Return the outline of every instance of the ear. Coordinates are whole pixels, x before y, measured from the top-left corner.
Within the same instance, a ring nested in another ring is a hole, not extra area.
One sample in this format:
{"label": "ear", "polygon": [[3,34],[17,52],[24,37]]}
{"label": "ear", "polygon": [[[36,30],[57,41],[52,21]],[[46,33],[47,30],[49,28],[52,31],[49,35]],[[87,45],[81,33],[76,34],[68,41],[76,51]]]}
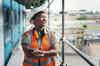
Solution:
{"label": "ear", "polygon": [[33,24],[34,22],[34,20],[30,20],[30,24]]}

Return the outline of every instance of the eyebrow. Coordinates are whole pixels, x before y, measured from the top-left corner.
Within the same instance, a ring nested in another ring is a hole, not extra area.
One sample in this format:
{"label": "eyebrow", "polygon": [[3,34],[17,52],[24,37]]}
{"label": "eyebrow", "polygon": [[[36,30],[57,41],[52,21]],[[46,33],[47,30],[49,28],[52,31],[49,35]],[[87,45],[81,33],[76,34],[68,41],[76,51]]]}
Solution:
{"label": "eyebrow", "polygon": [[43,17],[47,17],[47,16],[40,14],[36,16],[38,17],[43,16]]}

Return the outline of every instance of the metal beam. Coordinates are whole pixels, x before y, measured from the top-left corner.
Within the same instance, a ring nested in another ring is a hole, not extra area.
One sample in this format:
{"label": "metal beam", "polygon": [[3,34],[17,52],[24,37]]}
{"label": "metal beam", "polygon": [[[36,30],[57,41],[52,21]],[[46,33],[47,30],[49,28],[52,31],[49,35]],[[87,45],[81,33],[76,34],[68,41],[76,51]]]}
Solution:
{"label": "metal beam", "polygon": [[64,66],[64,40],[63,42],[64,34],[64,0],[62,0],[62,39],[61,37],[62,45],[62,61],[60,65],[60,66]]}

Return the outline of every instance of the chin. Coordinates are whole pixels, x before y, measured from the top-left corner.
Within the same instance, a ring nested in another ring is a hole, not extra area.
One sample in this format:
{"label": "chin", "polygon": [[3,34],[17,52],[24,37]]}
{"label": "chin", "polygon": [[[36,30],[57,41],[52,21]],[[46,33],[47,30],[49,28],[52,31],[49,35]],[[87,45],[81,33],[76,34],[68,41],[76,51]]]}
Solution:
{"label": "chin", "polygon": [[42,24],[41,26],[46,26],[46,24]]}

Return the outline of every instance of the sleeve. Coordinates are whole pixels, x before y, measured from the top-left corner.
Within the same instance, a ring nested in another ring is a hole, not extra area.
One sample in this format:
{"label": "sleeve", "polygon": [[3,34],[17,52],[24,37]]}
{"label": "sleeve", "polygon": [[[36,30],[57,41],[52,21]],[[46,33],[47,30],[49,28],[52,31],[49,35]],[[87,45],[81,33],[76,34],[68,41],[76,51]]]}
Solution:
{"label": "sleeve", "polygon": [[51,32],[50,41],[51,45],[51,49],[56,49],[55,44],[56,44],[56,40],[55,33],[53,32]]}
{"label": "sleeve", "polygon": [[21,43],[23,44],[27,44],[28,42],[27,38],[23,33]]}
{"label": "sleeve", "polygon": [[28,35],[24,34],[23,33],[21,42],[23,50],[25,55],[29,57],[32,57],[32,52],[31,54],[32,50],[30,50],[30,46],[29,43],[30,45],[30,40],[31,40],[29,36],[29,33]]}
{"label": "sleeve", "polygon": [[62,51],[61,50],[60,47],[61,49],[59,42],[61,36],[60,36],[56,33],[54,32],[51,42],[51,49],[56,49],[58,53]]}
{"label": "sleeve", "polygon": [[23,34],[22,36],[22,40],[21,41],[22,45],[26,45],[30,43],[31,41],[30,37],[28,36],[30,35]]}

